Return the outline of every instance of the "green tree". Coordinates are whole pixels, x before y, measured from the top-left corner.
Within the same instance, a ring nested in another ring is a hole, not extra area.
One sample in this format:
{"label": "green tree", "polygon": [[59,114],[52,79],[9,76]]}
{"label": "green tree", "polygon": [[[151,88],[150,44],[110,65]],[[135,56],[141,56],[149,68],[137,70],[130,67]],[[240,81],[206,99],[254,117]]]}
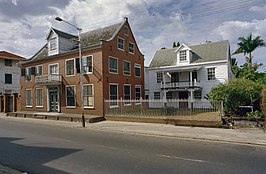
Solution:
{"label": "green tree", "polygon": [[178,47],[176,45],[176,41],[175,43],[174,41],[172,46],[173,48]]}
{"label": "green tree", "polygon": [[259,110],[260,108],[260,95],[262,90],[264,86],[262,83],[255,82],[251,80],[247,79],[234,79],[226,83],[215,86],[211,90],[208,95],[208,99],[215,100],[223,100],[224,102],[224,106],[225,112],[230,113],[236,113],[240,110],[239,106],[244,105],[249,105],[253,106],[255,110]]}
{"label": "green tree", "polygon": [[248,67],[249,71],[252,71],[253,69],[252,59],[253,59],[252,53],[256,48],[266,46],[266,45],[263,39],[259,36],[258,36],[254,39],[252,38],[252,34],[249,34],[246,38],[244,37],[239,37],[238,40],[241,41],[237,43],[238,47],[236,51],[232,54],[237,54],[244,53],[245,57],[247,54],[246,60],[247,65],[248,63]]}

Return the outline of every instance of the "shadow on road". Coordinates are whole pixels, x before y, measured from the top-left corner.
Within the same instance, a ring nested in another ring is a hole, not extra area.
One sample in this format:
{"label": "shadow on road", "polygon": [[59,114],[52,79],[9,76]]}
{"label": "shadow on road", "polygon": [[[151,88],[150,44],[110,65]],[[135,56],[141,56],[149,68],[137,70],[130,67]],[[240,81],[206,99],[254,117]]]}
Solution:
{"label": "shadow on road", "polygon": [[13,138],[4,137],[0,138],[0,164],[6,165],[21,171],[24,171],[30,173],[36,173],[40,174],[44,173],[48,173],[67,174],[67,172],[62,171],[52,168],[45,166],[44,165],[44,164],[49,162],[76,152],[81,151],[81,149],[72,149],[60,148],[40,147],[26,146],[18,144],[17,145],[14,141],[20,140],[23,138]]}

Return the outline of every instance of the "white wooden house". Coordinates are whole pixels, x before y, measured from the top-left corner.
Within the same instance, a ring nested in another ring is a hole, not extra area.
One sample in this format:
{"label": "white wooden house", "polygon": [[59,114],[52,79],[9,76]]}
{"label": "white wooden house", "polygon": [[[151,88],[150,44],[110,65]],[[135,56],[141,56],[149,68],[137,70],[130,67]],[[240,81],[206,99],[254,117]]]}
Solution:
{"label": "white wooden house", "polygon": [[[151,99],[160,99],[166,101],[166,103],[171,99],[183,99],[186,101],[174,106],[181,108],[188,108],[192,106],[191,103],[197,99],[204,99],[214,85],[225,82],[234,77],[231,68],[230,46],[228,41],[221,41],[217,42],[207,42],[203,44],[189,46],[182,44],[177,48],[157,50],[150,64],[146,69],[145,73],[146,77],[145,80],[146,92],[145,96],[147,96]],[[152,104],[154,105],[149,107],[161,107],[164,105],[158,104]],[[204,107],[199,105],[198,107]]]}

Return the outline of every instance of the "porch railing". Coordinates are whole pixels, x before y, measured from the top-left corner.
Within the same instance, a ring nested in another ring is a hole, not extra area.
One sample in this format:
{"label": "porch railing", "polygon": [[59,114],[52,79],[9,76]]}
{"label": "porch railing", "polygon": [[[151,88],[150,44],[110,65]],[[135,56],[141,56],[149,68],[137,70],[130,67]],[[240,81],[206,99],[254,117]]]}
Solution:
{"label": "porch railing", "polygon": [[38,84],[46,84],[46,85],[50,84],[54,85],[52,84],[60,84],[62,81],[62,76],[60,75],[54,74],[56,75],[49,75],[35,76],[35,83]]}
{"label": "porch railing", "polygon": [[161,85],[161,89],[169,89],[173,88],[188,87],[200,87],[200,85],[199,81],[193,80],[195,81],[187,81],[171,82],[166,82],[165,85],[162,81]]}

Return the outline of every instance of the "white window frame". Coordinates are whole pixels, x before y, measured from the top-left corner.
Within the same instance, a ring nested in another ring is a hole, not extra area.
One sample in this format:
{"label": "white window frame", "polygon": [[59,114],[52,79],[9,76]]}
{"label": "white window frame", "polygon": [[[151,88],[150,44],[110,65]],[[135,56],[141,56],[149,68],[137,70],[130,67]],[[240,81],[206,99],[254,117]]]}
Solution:
{"label": "white window frame", "polygon": [[[118,58],[117,58],[110,56],[109,55],[108,64],[109,73],[114,74],[118,74],[118,62]],[[115,61],[116,59],[117,69],[111,68],[110,67],[110,59],[115,59]],[[116,72],[113,72],[109,70],[116,70]]]}
{"label": "white window frame", "polygon": [[[125,26],[124,27],[124,33],[127,37],[129,34],[129,27]],[[127,31],[127,32],[126,33],[126,31]]]}
{"label": "white window frame", "polygon": [[[65,60],[65,73],[66,77],[73,76],[75,76],[76,69],[76,65],[75,58],[73,58]],[[73,66],[73,74],[67,74],[68,70],[67,67],[68,69],[67,64],[68,61],[74,61]]]}
{"label": "white window frame", "polygon": [[[123,63],[123,75],[127,76],[131,76],[131,61],[124,60]],[[129,71],[125,71],[125,65],[124,67],[125,63],[129,63]],[[128,74],[127,75],[127,73],[128,73]]]}
{"label": "white window frame", "polygon": [[[123,38],[119,37],[117,39],[117,46],[118,50],[124,51],[125,47],[125,40]],[[123,42],[121,46],[121,43],[119,41],[120,38]],[[122,48],[119,47],[122,46]]]}
{"label": "white window frame", "polygon": [[[128,47],[129,45],[128,50],[130,54],[134,54],[135,52],[135,43],[131,42],[129,42],[129,43]],[[134,46],[132,47],[131,49],[130,44]],[[132,48],[133,51],[131,51]]]}
{"label": "white window frame", "polygon": [[[124,102],[124,106],[130,106],[131,104],[130,99],[131,101],[131,84],[124,84],[123,89]],[[125,94],[125,88],[126,86],[129,87],[129,94]],[[126,99],[126,95],[129,95],[129,99]],[[130,101],[125,101],[128,100]]]}
{"label": "white window frame", "polygon": [[[140,85],[135,85],[135,97],[136,103],[134,104],[138,105],[136,104],[141,104],[140,99],[141,101],[142,96],[141,95],[141,90],[142,86]],[[140,90],[139,94],[140,92],[139,96],[140,94],[140,97],[139,99],[137,99],[137,94],[136,89],[139,88]]]}
{"label": "white window frame", "polygon": [[[58,42],[57,37],[54,37],[50,39],[49,42],[49,51],[52,51],[57,50],[58,46]],[[52,42],[53,41],[55,42]]]}
{"label": "white window frame", "polygon": [[[48,67],[48,74],[51,75],[58,75],[59,73],[59,63],[52,63],[54,64],[49,64]],[[51,74],[50,70],[51,66],[53,66],[56,65],[57,67],[57,73],[55,73]]]}
{"label": "white window frame", "polygon": [[[216,68],[214,67],[208,67],[207,70],[207,80],[209,81],[217,79],[216,78]],[[208,74],[210,73],[209,70],[211,69],[215,70],[211,72],[213,74]],[[209,78],[210,75],[212,78]]]}
{"label": "white window frame", "polygon": [[[187,60],[187,51],[185,50],[181,50],[179,53],[179,61],[182,62],[186,62]],[[182,59],[182,60],[181,61],[181,59]]]}
{"label": "white window frame", "polygon": [[[92,99],[92,105],[85,105],[85,102],[84,104],[84,108],[94,108],[95,101],[94,88],[94,84],[84,84],[83,87],[83,98],[88,97],[90,99]],[[85,96],[84,89],[85,86],[91,86],[92,90],[92,94],[87,96]],[[89,101],[91,100],[89,100],[88,103],[91,103]],[[84,99],[83,102],[85,101]]]}
{"label": "white window frame", "polygon": [[[35,74],[36,76],[40,76],[43,75],[43,65],[38,65],[36,66],[35,67]],[[41,73],[40,75],[39,68],[37,67],[41,67],[42,70]]]}
{"label": "white window frame", "polygon": [[[66,108],[76,108],[76,86],[74,85],[66,85],[65,90],[65,95],[66,99],[65,97],[66,101]],[[68,106],[67,103],[67,97],[68,99],[67,92],[67,88],[70,87],[74,87],[74,106]]]}
{"label": "white window frame", "polygon": [[[26,107],[32,107],[32,89],[26,89],[25,96],[26,101],[25,102]],[[28,92],[27,94],[27,91],[30,91],[30,97],[27,96]],[[29,102],[29,103],[28,104],[28,102]]]}
{"label": "white window frame", "polygon": [[[136,63],[134,65],[134,73],[135,77],[141,78],[141,65]],[[136,74],[136,68],[139,68],[140,71],[140,75],[138,77]]]}
{"label": "white window frame", "polygon": [[[43,88],[35,88],[35,102],[36,108],[41,107],[43,107],[43,94],[42,96],[43,92]],[[41,105],[38,105],[38,98],[37,91],[40,90],[41,90],[40,100],[41,98],[40,102],[41,100]]]}
{"label": "white window frame", "polygon": [[[94,58],[93,60],[93,55],[86,55],[88,56],[83,56],[82,59],[83,63],[82,61],[83,65],[83,73],[88,74],[93,74],[93,62]],[[85,63],[87,62],[87,58],[90,57],[91,57],[91,71],[85,71],[87,70],[85,69],[89,67],[84,65],[87,65]],[[85,60],[86,58],[86,62]]]}
{"label": "white window frame", "polygon": [[[202,99],[202,90],[198,90],[193,92],[193,97],[195,98],[192,98],[198,100]],[[200,95],[199,96],[199,94],[200,94]]]}
{"label": "white window frame", "polygon": [[[156,91],[156,92],[153,93],[153,99],[156,100],[160,100],[161,98],[161,93]],[[158,99],[154,97],[157,96],[154,94],[159,94],[159,98]]]}
{"label": "white window frame", "polygon": [[163,73],[161,72],[157,72],[156,75],[156,82],[158,83],[162,83],[163,81]]}
{"label": "white window frame", "polygon": [[32,80],[31,76],[31,72],[29,71],[31,71],[31,67],[26,67],[25,70],[25,77],[26,81],[31,81]]}
{"label": "white window frame", "polygon": [[[117,83],[109,83],[109,101],[110,99],[109,107],[111,108],[115,108],[119,107],[118,103],[119,97],[119,84]],[[117,87],[117,98],[115,102],[114,100],[113,102],[117,103],[115,104],[117,105],[111,105],[112,102],[111,99],[111,89],[110,91],[111,85],[116,85]]]}

